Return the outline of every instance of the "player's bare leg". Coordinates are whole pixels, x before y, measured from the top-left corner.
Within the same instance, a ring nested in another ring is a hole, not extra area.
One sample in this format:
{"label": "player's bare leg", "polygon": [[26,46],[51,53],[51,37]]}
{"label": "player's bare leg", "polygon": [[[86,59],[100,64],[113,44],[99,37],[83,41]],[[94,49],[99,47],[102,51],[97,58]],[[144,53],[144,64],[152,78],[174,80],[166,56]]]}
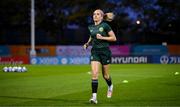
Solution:
{"label": "player's bare leg", "polygon": [[107,97],[107,98],[111,98],[112,97],[113,87],[112,81],[110,76],[109,75],[109,64],[105,65],[102,65],[102,71],[104,79],[105,79],[108,86]]}
{"label": "player's bare leg", "polygon": [[97,95],[98,81],[98,74],[100,62],[96,61],[91,61],[92,76],[92,98],[90,100],[91,103],[97,104]]}

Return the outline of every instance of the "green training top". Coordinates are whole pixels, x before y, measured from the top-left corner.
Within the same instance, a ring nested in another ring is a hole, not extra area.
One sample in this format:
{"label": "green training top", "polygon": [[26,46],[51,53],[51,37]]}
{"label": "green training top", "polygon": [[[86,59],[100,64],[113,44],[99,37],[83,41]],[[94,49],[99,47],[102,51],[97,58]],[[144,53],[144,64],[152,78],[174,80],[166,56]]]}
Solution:
{"label": "green training top", "polygon": [[105,48],[109,47],[109,42],[105,40],[100,40],[96,38],[96,34],[100,34],[105,37],[106,37],[110,36],[108,34],[108,32],[112,30],[110,26],[106,23],[104,22],[99,23],[101,24],[96,25],[92,25],[88,26],[89,32],[90,30],[90,35],[92,39],[92,47],[95,48]]}

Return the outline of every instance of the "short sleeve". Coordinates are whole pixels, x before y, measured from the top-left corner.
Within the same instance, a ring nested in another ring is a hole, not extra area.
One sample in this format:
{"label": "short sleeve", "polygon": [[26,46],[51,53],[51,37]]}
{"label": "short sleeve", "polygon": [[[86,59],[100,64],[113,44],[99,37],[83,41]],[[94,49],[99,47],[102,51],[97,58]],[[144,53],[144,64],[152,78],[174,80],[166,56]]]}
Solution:
{"label": "short sleeve", "polygon": [[91,32],[91,26],[88,26],[88,34],[91,38],[92,37]]}
{"label": "short sleeve", "polygon": [[103,24],[105,25],[105,29],[107,33],[108,32],[112,30],[112,29],[107,23]]}

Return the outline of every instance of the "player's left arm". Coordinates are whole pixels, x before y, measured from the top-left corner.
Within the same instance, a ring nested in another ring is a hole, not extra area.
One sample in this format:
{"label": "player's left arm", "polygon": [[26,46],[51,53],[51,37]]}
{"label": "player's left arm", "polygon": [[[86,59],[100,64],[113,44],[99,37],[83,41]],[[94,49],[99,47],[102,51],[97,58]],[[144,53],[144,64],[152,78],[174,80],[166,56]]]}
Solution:
{"label": "player's left arm", "polygon": [[97,39],[104,40],[108,41],[113,42],[117,40],[115,35],[113,31],[112,30],[108,32],[108,35],[110,36],[106,37],[102,36],[101,34],[97,34],[96,37]]}
{"label": "player's left arm", "polygon": [[88,42],[86,42],[83,46],[84,49],[87,49],[89,45],[92,40],[91,35],[88,40]]}

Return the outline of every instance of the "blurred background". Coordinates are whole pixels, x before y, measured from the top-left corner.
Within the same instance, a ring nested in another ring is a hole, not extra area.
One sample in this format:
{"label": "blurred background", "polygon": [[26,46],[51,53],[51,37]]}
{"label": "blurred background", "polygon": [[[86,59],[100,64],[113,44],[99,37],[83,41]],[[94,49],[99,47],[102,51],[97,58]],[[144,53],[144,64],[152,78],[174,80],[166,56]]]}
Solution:
{"label": "blurred background", "polygon": [[[69,56],[69,51],[79,53],[83,53],[83,51],[76,51],[72,49],[78,50],[88,40],[89,36],[87,26],[92,23],[92,14],[95,9],[99,8],[106,12],[113,12],[116,16],[112,22],[108,22],[114,31],[117,37],[117,42],[111,44],[112,48],[111,49],[117,53],[113,56],[136,55],[179,55],[180,46],[180,37],[179,33],[180,23],[179,15],[180,11],[180,0],[72,0],[35,0],[35,41],[37,56]],[[0,0],[0,45],[1,43],[0,50],[0,57],[25,56],[29,58],[29,53],[31,41],[31,0]],[[90,50],[82,55],[86,54],[89,55]],[[77,49],[72,46],[78,45]],[[176,60],[180,62],[179,56]],[[58,48],[61,52],[56,52]],[[144,50],[138,50],[142,48],[142,45]],[[139,51],[137,53],[136,49]],[[2,63],[2,57],[1,60]]]}

